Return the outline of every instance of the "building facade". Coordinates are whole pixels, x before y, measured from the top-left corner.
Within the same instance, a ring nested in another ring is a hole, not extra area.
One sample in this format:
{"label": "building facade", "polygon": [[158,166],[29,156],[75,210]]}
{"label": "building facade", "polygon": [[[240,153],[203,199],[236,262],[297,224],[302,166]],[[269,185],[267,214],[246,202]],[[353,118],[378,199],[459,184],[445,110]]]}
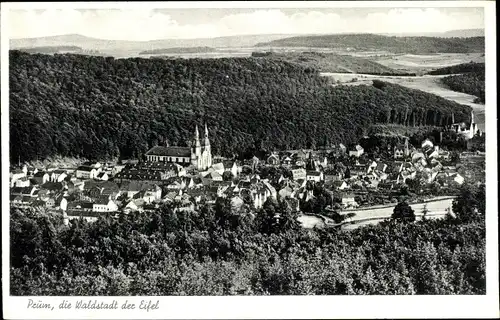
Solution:
{"label": "building facade", "polygon": [[205,130],[204,137],[201,141],[198,126],[195,127],[195,135],[191,147],[184,147],[156,146],[149,150],[146,154],[147,161],[158,162],[166,162],[177,163],[183,165],[191,165],[200,171],[208,169],[212,166],[212,158],[211,147],[208,135],[208,129],[205,124]]}

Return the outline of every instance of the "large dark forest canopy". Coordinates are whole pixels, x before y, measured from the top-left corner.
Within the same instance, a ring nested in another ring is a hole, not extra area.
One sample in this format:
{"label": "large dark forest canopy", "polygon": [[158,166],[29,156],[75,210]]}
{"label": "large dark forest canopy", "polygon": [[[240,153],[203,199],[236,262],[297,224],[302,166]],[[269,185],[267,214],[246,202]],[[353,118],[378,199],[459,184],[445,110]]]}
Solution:
{"label": "large dark forest canopy", "polygon": [[453,112],[457,121],[468,121],[469,108],[427,93],[386,83],[378,83],[373,86],[330,86],[327,79],[319,76],[317,70],[283,61],[274,61],[255,58],[190,59],[119,59],[68,54],[44,55],[10,51],[10,121],[11,161],[26,161],[54,156],[72,156],[92,159],[141,157],[150,147],[159,143],[186,146],[192,138],[194,125],[206,122],[209,127],[211,140],[215,153],[227,156],[261,149],[315,147],[321,141],[353,143],[374,123],[395,123],[409,125],[432,125],[449,123]]}

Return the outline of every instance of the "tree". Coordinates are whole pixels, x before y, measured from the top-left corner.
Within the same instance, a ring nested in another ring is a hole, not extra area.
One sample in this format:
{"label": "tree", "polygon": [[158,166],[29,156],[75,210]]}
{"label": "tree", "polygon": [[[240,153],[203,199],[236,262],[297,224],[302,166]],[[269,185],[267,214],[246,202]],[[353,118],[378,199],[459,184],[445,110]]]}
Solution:
{"label": "tree", "polygon": [[422,211],[422,220],[425,220],[426,219],[426,215],[427,215],[429,211],[427,207],[427,204],[424,204]]}
{"label": "tree", "polygon": [[223,180],[226,181],[231,181],[234,177],[232,173],[233,172],[228,171],[224,171],[223,175],[222,176]]}
{"label": "tree", "polygon": [[[479,219],[479,217],[484,216],[485,210],[485,191],[484,184],[478,187],[473,186],[468,184],[464,184],[460,189],[460,193],[458,197],[455,198],[452,205],[452,209],[456,216],[459,221],[464,222],[468,222],[473,221]],[[482,215],[478,214],[482,212]]]}
{"label": "tree", "polygon": [[405,222],[412,222],[416,220],[416,217],[413,209],[406,201],[402,201],[397,204],[394,209],[392,216],[393,219]]}
{"label": "tree", "polygon": [[452,153],[451,151],[450,158],[450,163],[452,164],[456,164],[460,162],[460,156],[458,152],[454,151]]}

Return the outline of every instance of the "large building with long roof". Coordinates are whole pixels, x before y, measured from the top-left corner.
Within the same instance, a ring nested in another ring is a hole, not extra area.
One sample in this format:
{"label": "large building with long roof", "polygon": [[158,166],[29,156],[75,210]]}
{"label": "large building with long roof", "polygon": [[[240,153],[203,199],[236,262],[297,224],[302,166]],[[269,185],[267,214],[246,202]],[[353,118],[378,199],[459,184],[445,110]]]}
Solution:
{"label": "large building with long roof", "polygon": [[195,127],[195,135],[191,147],[165,146],[156,146],[150,149],[146,154],[147,161],[177,163],[183,165],[192,165],[198,170],[205,170],[212,166],[212,159],[211,148],[208,133],[208,129],[205,123],[205,130],[204,139],[200,141],[198,126]]}

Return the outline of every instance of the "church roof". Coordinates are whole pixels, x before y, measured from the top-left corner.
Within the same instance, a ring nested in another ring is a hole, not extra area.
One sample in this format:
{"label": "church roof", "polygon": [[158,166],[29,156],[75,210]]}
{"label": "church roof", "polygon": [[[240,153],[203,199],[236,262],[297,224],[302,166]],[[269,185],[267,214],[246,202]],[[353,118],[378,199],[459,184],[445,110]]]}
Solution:
{"label": "church roof", "polygon": [[186,157],[190,157],[191,155],[191,149],[188,147],[178,147],[156,146],[152,148],[146,153],[146,155],[167,156]]}

